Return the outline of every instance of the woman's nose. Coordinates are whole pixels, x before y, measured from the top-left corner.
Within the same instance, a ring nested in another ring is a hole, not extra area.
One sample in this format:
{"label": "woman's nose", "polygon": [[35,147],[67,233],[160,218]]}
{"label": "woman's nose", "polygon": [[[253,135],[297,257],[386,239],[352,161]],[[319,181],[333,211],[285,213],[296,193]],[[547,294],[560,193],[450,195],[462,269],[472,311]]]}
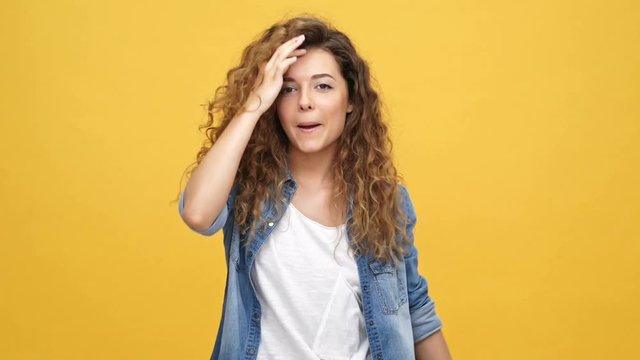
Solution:
{"label": "woman's nose", "polygon": [[312,108],[311,104],[307,103],[301,103],[299,107],[300,110],[311,110]]}
{"label": "woman's nose", "polygon": [[300,91],[299,104],[299,110],[303,111],[307,110],[311,110],[313,107],[310,97],[307,91],[306,90],[302,90]]}

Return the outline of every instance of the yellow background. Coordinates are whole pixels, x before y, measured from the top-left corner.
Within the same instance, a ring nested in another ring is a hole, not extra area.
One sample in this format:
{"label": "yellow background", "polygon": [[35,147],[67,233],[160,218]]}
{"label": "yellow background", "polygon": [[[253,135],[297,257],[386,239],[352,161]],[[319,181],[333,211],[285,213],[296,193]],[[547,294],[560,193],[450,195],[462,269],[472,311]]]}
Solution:
{"label": "yellow background", "polygon": [[423,1],[409,2],[289,1],[15,1],[3,4],[0,27],[2,41],[1,120],[1,184],[0,359],[208,359],[212,350],[222,305],[226,269],[221,234],[202,238],[180,221],[176,201],[182,172],[194,159],[204,137],[196,127],[206,119],[202,107],[247,44],[273,21],[308,10],[331,20],[350,36],[374,70],[389,115],[398,167],[406,179],[418,216],[416,235],[421,267],[444,324],[443,331],[455,359],[639,359],[636,341],[640,338],[639,244],[640,236],[640,98],[640,7],[637,1]]}

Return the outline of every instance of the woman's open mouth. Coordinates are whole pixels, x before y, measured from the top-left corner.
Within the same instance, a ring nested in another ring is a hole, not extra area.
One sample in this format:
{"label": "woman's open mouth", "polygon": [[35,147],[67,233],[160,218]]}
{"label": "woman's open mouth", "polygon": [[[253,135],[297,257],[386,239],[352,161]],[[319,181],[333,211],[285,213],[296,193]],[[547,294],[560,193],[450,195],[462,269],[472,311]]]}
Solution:
{"label": "woman's open mouth", "polygon": [[322,124],[316,123],[309,123],[307,124],[303,124],[296,126],[303,132],[307,132],[305,133],[312,132],[320,126]]}

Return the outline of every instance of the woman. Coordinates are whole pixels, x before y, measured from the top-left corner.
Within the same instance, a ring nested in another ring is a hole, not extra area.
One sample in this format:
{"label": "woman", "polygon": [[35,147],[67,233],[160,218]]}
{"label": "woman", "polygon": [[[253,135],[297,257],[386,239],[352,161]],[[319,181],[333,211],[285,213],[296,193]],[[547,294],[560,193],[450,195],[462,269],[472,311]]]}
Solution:
{"label": "woman", "polygon": [[[274,24],[244,50],[240,65],[228,72],[226,85],[219,87],[209,107],[207,142],[198,154],[197,165],[180,197],[179,213],[190,228],[204,235],[211,235],[222,229],[228,269],[223,310],[212,359],[450,359],[441,329],[442,324],[428,295],[427,282],[417,271],[417,252],[412,240],[416,218],[410,198],[393,165],[387,129],[381,116],[379,98],[371,85],[368,65],[357,53],[347,36],[318,18],[305,15]],[[213,124],[220,117],[219,127]]]}

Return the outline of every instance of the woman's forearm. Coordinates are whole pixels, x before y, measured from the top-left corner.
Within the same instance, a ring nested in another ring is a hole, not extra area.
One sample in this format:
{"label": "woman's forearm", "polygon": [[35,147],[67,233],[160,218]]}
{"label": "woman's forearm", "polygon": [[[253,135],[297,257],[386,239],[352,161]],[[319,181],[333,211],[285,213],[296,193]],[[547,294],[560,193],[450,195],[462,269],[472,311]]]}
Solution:
{"label": "woman's forearm", "polygon": [[184,220],[195,229],[207,229],[220,213],[226,202],[229,192],[232,187],[240,161],[261,113],[262,112],[239,112],[230,122],[224,131],[209,150],[191,176],[184,191]]}
{"label": "woman's forearm", "polygon": [[439,330],[426,338],[415,344],[415,352],[416,360],[452,360],[443,334],[441,330]]}

